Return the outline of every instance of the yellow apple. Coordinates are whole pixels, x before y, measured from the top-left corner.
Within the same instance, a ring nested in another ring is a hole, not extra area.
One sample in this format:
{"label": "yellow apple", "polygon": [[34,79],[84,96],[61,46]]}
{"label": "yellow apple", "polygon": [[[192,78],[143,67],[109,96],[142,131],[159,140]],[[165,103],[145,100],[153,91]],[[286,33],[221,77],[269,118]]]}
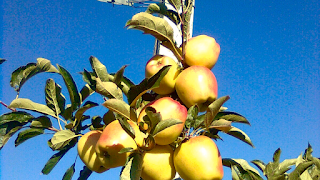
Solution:
{"label": "yellow apple", "polygon": [[170,69],[161,81],[159,87],[152,90],[155,92],[162,95],[167,94],[174,92],[174,88],[176,79],[177,78],[180,71],[178,65],[171,57],[159,55],[154,55],[147,63],[145,69],[145,77],[148,78],[152,77],[154,75],[161,69],[165,66],[167,65],[171,65]]}
{"label": "yellow apple", "polygon": [[77,147],[79,157],[84,163],[87,167],[89,169],[96,172],[101,173],[109,169],[108,168],[103,167],[101,163],[97,158],[97,155],[95,149],[96,144],[102,133],[102,131],[94,130],[95,131],[90,131],[85,134],[79,139]]}
{"label": "yellow apple", "polygon": [[101,135],[97,143],[95,148],[98,158],[103,166],[107,168],[112,168],[126,165],[125,164],[127,159],[131,153],[129,152],[120,154],[119,151],[124,148],[132,148],[135,150],[143,144],[143,138],[140,131],[138,126],[132,121],[127,121],[135,131],[135,139],[132,138],[121,126],[117,119],[106,126]]}
{"label": "yellow apple", "polygon": [[175,176],[176,173],[173,162],[173,148],[168,145],[163,146],[157,145],[151,150],[150,151],[146,151],[143,155],[142,171],[141,176],[144,180],[172,180]]}
{"label": "yellow apple", "polygon": [[185,48],[185,53],[184,60],[186,64],[190,66],[195,66],[193,65],[208,67],[206,68],[212,69],[216,63],[218,59],[220,52],[220,46],[216,41],[215,39],[209,36],[205,35],[200,35],[195,37],[194,37],[187,41]]}
{"label": "yellow apple", "polygon": [[162,122],[163,121],[170,119],[177,119],[181,121],[182,122],[181,124],[177,124],[167,128],[164,130],[155,135],[154,139],[156,143],[156,144],[163,145],[167,145],[175,141],[177,138],[181,133],[184,127],[185,122],[187,118],[187,111],[186,107],[182,105],[177,101],[173,99],[170,97],[163,97],[161,98],[156,100],[148,104],[144,107],[140,113],[138,118],[138,122],[143,122],[143,118],[146,114],[145,109],[148,107],[153,107],[156,111],[156,112],[161,114],[162,118]]}
{"label": "yellow apple", "polygon": [[193,137],[188,140],[180,145],[174,152],[174,165],[177,172],[178,172],[182,179],[187,180],[193,180],[197,179],[206,180],[221,180],[223,177],[223,170],[222,159],[219,151],[216,145],[213,140],[206,136],[196,136],[198,137]]}
{"label": "yellow apple", "polygon": [[178,77],[176,83],[175,88],[179,98],[188,108],[192,106],[197,104],[199,107],[201,112],[205,111],[208,105],[213,102],[217,98],[218,88],[217,81],[215,76],[210,69],[202,66],[191,66],[181,72]]}

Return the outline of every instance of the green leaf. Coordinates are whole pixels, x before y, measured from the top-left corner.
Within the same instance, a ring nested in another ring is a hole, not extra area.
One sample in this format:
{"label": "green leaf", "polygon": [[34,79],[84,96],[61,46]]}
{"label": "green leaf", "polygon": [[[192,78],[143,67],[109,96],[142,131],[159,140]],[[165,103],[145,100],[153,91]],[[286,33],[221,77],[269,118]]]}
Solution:
{"label": "green leaf", "polygon": [[12,73],[10,82],[10,86],[14,88],[15,90],[15,91],[19,92],[24,83],[33,76],[39,73],[39,69],[36,64],[37,63],[29,63],[25,66],[22,66],[17,69]]}
{"label": "green leaf", "polygon": [[85,68],[84,71],[82,73],[82,77],[84,81],[88,84],[90,88],[94,91],[96,90],[96,81],[97,77],[93,74],[95,73],[91,73],[86,70]]}
{"label": "green leaf", "polygon": [[57,116],[63,112],[65,108],[65,98],[61,92],[61,86],[55,83],[53,79],[48,79],[46,82],[45,92],[46,102],[47,106],[52,110],[55,112],[56,116]]}
{"label": "green leaf", "polygon": [[[118,86],[122,91],[125,95],[127,95],[131,86],[134,86],[134,83],[128,78],[124,76],[122,76],[120,84],[118,84]],[[115,82],[116,82],[115,79],[116,78],[114,73],[114,75],[110,74],[109,77],[110,81]]]}
{"label": "green leaf", "polygon": [[63,177],[62,180],[71,180],[74,174],[75,170],[75,163],[73,163],[70,168],[68,168]]}
{"label": "green leaf", "polygon": [[113,82],[118,86],[122,85],[121,84],[121,82],[123,78],[124,71],[127,66],[128,65],[125,65],[121,67],[119,71],[116,71],[118,72],[114,75],[114,79]]}
{"label": "green leaf", "polygon": [[223,96],[225,97],[221,97],[213,102],[208,106],[206,114],[205,125],[206,129],[208,129],[215,117],[218,113],[221,107],[226,101],[230,99],[230,97],[228,96]]}
{"label": "green leaf", "polygon": [[129,152],[133,152],[135,150],[131,147],[126,147],[128,148],[123,148],[117,153],[121,154]]}
{"label": "green leaf", "polygon": [[318,158],[312,157],[311,162],[312,160],[320,172],[320,159]]}
{"label": "green leaf", "polygon": [[312,154],[313,150],[309,142],[308,145],[308,146],[304,153],[303,158],[304,159],[308,160],[312,160]]}
{"label": "green leaf", "polygon": [[128,21],[127,22],[125,26],[129,29],[136,29],[141,30],[146,34],[150,34],[160,41],[163,45],[172,51],[177,58],[177,59],[182,60],[182,54],[179,48],[175,46],[173,34],[174,32],[172,28],[166,20],[162,18],[158,17],[156,17],[148,13],[144,12],[140,12],[132,17],[132,19]]}
{"label": "green leaf", "polygon": [[242,180],[244,179],[238,176],[240,176],[240,172],[239,167],[235,166],[231,166],[231,170],[232,180]]}
{"label": "green leaf", "polygon": [[33,111],[47,115],[49,115],[53,117],[57,117],[55,113],[47,106],[42,104],[36,103],[30,100],[31,99],[21,98],[16,98],[18,99],[14,99],[9,106],[9,108],[17,108],[29,110]]}
{"label": "green leaf", "polygon": [[6,59],[0,58],[0,64],[1,64],[6,61]]}
{"label": "green leaf", "polygon": [[144,123],[148,124],[148,126],[151,131],[151,134],[154,130],[154,129],[158,123],[162,120],[162,118],[161,114],[156,112],[156,111],[153,107],[149,106],[148,108],[147,106],[145,110],[146,114],[143,118]]}
{"label": "green leaf", "polygon": [[92,94],[95,92],[90,88],[90,87],[87,83],[80,91],[80,95],[79,93],[80,97],[81,103],[85,101],[84,100]]}
{"label": "green leaf", "polygon": [[254,147],[254,146],[250,139],[248,135],[241,130],[235,127],[231,127],[231,128],[227,134],[228,134],[248,144],[253,147]]}
{"label": "green leaf", "polygon": [[287,173],[284,173],[289,170],[290,170],[290,166],[293,165],[295,160],[288,160],[281,162],[283,163],[278,163],[280,162],[280,158],[281,150],[279,147],[274,153],[273,158],[273,162],[269,162],[266,166],[264,173],[266,176],[268,178],[272,180],[273,179],[284,179],[287,177]]}
{"label": "green leaf", "polygon": [[104,127],[103,126],[101,123],[103,119],[99,116],[94,116],[93,118],[92,116],[91,123],[94,129],[100,128]]}
{"label": "green leaf", "polygon": [[196,105],[192,106],[188,109],[187,121],[186,119],[185,125],[187,128],[191,128],[192,127],[197,128],[195,127],[194,126],[195,122],[194,124],[196,118],[199,116],[197,116],[198,114],[198,106]]}
{"label": "green leaf", "polygon": [[182,120],[174,119],[166,119],[164,120],[163,120],[158,123],[157,124],[155,127],[153,133],[152,131],[153,136],[155,136],[159,133],[167,128],[172,126],[175,125],[183,123],[180,121]]}
{"label": "green leaf", "polygon": [[225,158],[221,161],[223,161],[223,165],[229,167],[233,165],[237,165],[241,166],[244,170],[249,170],[253,172],[254,172],[259,175],[259,173],[256,169],[249,165],[247,161],[243,159],[235,159]]}
{"label": "green leaf", "polygon": [[14,121],[13,121],[0,125],[0,151],[3,147],[13,135],[23,127],[23,126],[20,122]]}
{"label": "green leaf", "polygon": [[88,166],[84,166],[82,170],[80,171],[80,175],[78,179],[79,180],[87,180],[90,176],[92,173],[92,171],[91,170],[86,167]]}
{"label": "green leaf", "polygon": [[53,155],[48,161],[45,165],[41,172],[46,175],[50,173],[51,171],[60,160],[66,153],[68,151],[59,151],[59,152]]}
{"label": "green leaf", "polygon": [[32,121],[30,127],[39,128],[48,128],[52,127],[52,123],[50,119],[46,116],[41,116],[37,118]]}
{"label": "green leaf", "polygon": [[297,159],[287,159],[285,160],[279,164],[279,165],[275,174],[283,174],[291,169],[290,166],[294,165],[297,161]]}
{"label": "green leaf", "polygon": [[52,144],[51,148],[54,150],[60,150],[69,144],[70,141],[75,138],[79,136],[80,135],[77,135],[73,132],[70,130],[63,130],[56,132],[53,136],[50,141]]}
{"label": "green leaf", "polygon": [[126,119],[120,119],[118,120],[120,124],[124,131],[126,131],[130,137],[131,136],[134,140],[135,136],[135,132],[131,125],[130,125]]}
{"label": "green leaf", "polygon": [[134,122],[138,122],[138,120],[137,113],[135,109],[131,107],[130,110],[130,120],[132,120]]}
{"label": "green leaf", "polygon": [[109,81],[108,77],[108,73],[106,67],[95,57],[91,56],[89,60],[90,60],[90,63],[93,70],[98,78],[101,79],[102,82],[106,82]]}
{"label": "green leaf", "polygon": [[110,110],[119,114],[123,116],[128,119],[130,119],[130,107],[127,103],[122,100],[116,99],[109,99],[105,101],[102,105],[109,109]]}
{"label": "green leaf", "polygon": [[77,87],[72,77],[68,71],[61,66],[58,65],[58,70],[59,68],[60,73],[62,76],[69,93],[71,104],[73,106],[71,106],[73,110],[77,109],[80,105],[80,98]]}
{"label": "green leaf", "polygon": [[150,14],[154,14],[156,13],[160,14],[165,15],[168,10],[166,6],[164,5],[166,4],[160,3],[150,3],[145,12]]}
{"label": "green leaf", "polygon": [[169,70],[171,66],[172,65],[169,65],[165,66],[161,69],[153,76],[148,79],[147,78],[142,81],[139,85],[135,85],[130,88],[128,95],[128,101],[131,107],[134,107],[138,99],[145,93],[149,90],[159,87],[160,83],[162,79],[167,73]]}
{"label": "green leaf", "polygon": [[129,159],[124,167],[121,172],[120,179],[121,180],[140,180],[141,173],[142,169],[142,155],[139,153],[132,153],[129,157]]}
{"label": "green leaf", "polygon": [[311,161],[307,161],[309,162],[304,162],[299,164],[289,175],[289,176],[288,180],[294,180],[301,179],[300,176],[303,172],[307,170],[312,164],[313,166],[313,162]]}
{"label": "green leaf", "polygon": [[253,160],[250,162],[254,164],[263,172],[264,172],[266,167],[265,163],[260,160]]}
{"label": "green leaf", "polygon": [[73,127],[77,127],[80,123],[82,119],[84,112],[93,107],[99,106],[98,105],[98,104],[94,102],[88,101],[83,105],[83,106],[79,108],[75,114],[75,120],[73,126]]}
{"label": "green leaf", "polygon": [[114,98],[122,100],[123,98],[122,92],[120,88],[113,82],[102,82],[98,77],[96,80],[96,86],[95,88],[97,93],[98,93],[106,97],[110,98]]}
{"label": "green leaf", "polygon": [[0,126],[7,123],[15,121],[18,122],[23,125],[29,123],[27,122],[31,122],[34,117],[30,114],[26,112],[22,111],[14,111],[16,112],[12,112],[4,114],[0,116]]}
{"label": "green leaf", "polygon": [[[320,169],[317,168],[316,163],[313,158],[312,155],[312,148],[309,143],[308,146],[308,148],[306,149],[304,154],[303,155],[299,155],[297,159],[296,160],[295,166],[297,167],[302,168],[301,166],[299,167],[299,165],[300,165],[307,162],[313,162],[313,164],[301,173],[300,171],[302,171],[301,169],[296,171],[296,172],[293,171],[291,176],[294,176],[291,178],[295,178],[298,174],[299,176],[299,178],[303,180],[311,180],[315,179],[317,180],[320,178],[317,178],[317,172],[318,170],[318,175],[320,175]],[[315,159],[317,159],[316,157]],[[300,172],[300,176],[299,174]]]}
{"label": "green leaf", "polygon": [[280,179],[280,180],[284,179],[285,175],[286,174],[280,174],[282,175],[276,174],[275,173],[277,169],[279,164],[273,163],[274,162],[269,162],[266,166],[265,171],[265,173],[264,171],[266,177],[269,179],[273,180],[273,179],[275,180]]}
{"label": "green leaf", "polygon": [[71,141],[70,144],[57,153],[52,156],[47,162],[41,172],[46,175],[49,174],[56,165],[65,154],[72,148],[76,145],[77,141]]}
{"label": "green leaf", "polygon": [[209,127],[210,128],[214,128],[218,130],[222,131],[226,133],[228,133],[232,127],[231,124],[231,122],[227,120],[221,119],[213,121]]}
{"label": "green leaf", "polygon": [[279,147],[274,153],[273,158],[273,162],[279,164],[280,160],[281,150]]}
{"label": "green leaf", "polygon": [[46,72],[59,73],[59,71],[52,65],[50,60],[43,58],[37,58],[37,65],[39,68],[41,72]]}
{"label": "green leaf", "polygon": [[22,66],[17,69],[12,73],[10,82],[10,86],[14,88],[17,92],[19,92],[24,83],[29,79],[35,75],[42,72],[54,72],[58,73],[54,66],[51,65],[50,61],[43,58],[38,58],[37,61],[39,62],[35,63],[29,63],[25,66]]}
{"label": "green leaf", "polygon": [[243,116],[239,114],[234,112],[224,111],[222,112],[218,112],[218,113],[215,117],[215,119],[223,119],[234,122],[242,123],[250,125],[249,121]]}
{"label": "green leaf", "polygon": [[203,125],[204,123],[202,122],[204,122],[206,118],[206,114],[203,114],[199,116],[194,120],[194,123],[192,127],[194,127],[194,129],[196,129]]}
{"label": "green leaf", "polygon": [[258,171],[251,166],[249,165],[247,161],[242,159],[238,159],[224,158],[222,161],[223,165],[231,168],[232,170],[232,175],[233,179],[240,179],[257,180],[263,180]]}
{"label": "green leaf", "polygon": [[163,3],[150,3],[146,11],[144,12],[151,14],[160,14],[166,16],[168,18],[177,25],[179,24],[180,20],[177,12],[172,10],[168,10],[166,5]]}
{"label": "green leaf", "polygon": [[181,0],[168,0],[170,4],[174,7],[175,7],[176,10],[179,11],[181,6]]}
{"label": "green leaf", "polygon": [[314,165],[310,167],[308,171],[309,171],[310,175],[312,178],[312,180],[319,180],[320,176],[320,169],[318,168],[316,168],[318,167]]}
{"label": "green leaf", "polygon": [[73,116],[73,111],[74,111],[71,106],[71,104],[67,104],[69,105],[66,105],[66,107],[64,111],[61,115],[65,120],[67,120],[74,121]]}
{"label": "green leaf", "polygon": [[113,111],[109,110],[108,112],[104,114],[103,119],[104,124],[107,125],[113,121],[116,120],[115,116]]}
{"label": "green leaf", "polygon": [[42,134],[44,134],[44,130],[39,128],[30,128],[28,129],[27,129],[23,131],[21,131],[18,135],[18,136],[15,141],[15,145],[16,147],[21,144],[27,140]]}

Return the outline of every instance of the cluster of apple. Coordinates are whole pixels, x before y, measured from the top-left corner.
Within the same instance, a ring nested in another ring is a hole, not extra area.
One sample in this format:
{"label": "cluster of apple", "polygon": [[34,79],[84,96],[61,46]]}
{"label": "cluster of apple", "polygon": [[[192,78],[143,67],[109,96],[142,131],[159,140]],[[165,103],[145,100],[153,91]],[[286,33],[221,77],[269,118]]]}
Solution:
{"label": "cluster of apple", "polygon": [[[196,104],[201,112],[205,111],[208,105],[212,103],[217,97],[217,82],[215,77],[211,70],[216,63],[220,52],[220,47],[214,38],[204,35],[200,35],[189,40],[185,46],[184,52],[183,67],[182,67],[170,57],[158,55],[154,56],[147,62],[145,76],[149,78],[156,74],[161,68],[167,65],[171,65],[170,69],[161,81],[159,87],[152,90],[158,95],[156,99],[146,105],[140,110],[136,122],[129,120],[128,121],[135,133],[134,139],[124,130],[119,121],[113,121],[106,126],[103,131],[97,130],[90,131],[81,137],[78,143],[78,152],[81,159],[90,170],[100,173],[112,168],[122,166],[126,164],[128,158],[133,151],[142,153],[142,165],[141,178],[145,180],[169,180],[175,178],[176,172],[184,179],[222,179],[223,175],[222,162],[218,148],[212,139],[203,135],[184,137],[182,141],[177,141],[182,134],[186,135],[185,123],[188,116],[188,109]],[[178,120],[180,122],[167,128],[155,134],[152,133],[155,127],[148,119],[150,116],[150,112],[161,116],[161,121],[166,121],[172,119]],[[174,98],[170,95],[174,93],[178,96]],[[147,144],[146,139],[153,141]],[[152,138],[149,137],[151,133]],[[123,150],[130,148],[130,150]]]}

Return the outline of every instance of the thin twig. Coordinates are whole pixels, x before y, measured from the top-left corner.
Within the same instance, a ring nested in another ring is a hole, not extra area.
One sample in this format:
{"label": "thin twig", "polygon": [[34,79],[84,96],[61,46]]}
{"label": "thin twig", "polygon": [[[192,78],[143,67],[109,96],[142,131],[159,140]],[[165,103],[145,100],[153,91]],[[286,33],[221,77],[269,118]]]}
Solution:
{"label": "thin twig", "polygon": [[1,104],[7,108],[14,112],[16,112],[16,109],[12,108],[11,108],[6,104],[4,102],[0,101]]}
{"label": "thin twig", "polygon": [[60,130],[64,130],[63,129],[61,125],[60,119],[58,117],[58,122]]}
{"label": "thin twig", "polygon": [[53,131],[58,132],[59,130],[53,127],[50,127],[47,129]]}

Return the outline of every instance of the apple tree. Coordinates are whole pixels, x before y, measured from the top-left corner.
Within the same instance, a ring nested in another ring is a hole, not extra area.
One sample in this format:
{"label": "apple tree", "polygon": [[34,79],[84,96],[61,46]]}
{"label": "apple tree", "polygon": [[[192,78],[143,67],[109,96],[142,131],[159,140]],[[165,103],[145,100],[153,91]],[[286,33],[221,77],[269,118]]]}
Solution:
{"label": "apple tree", "polygon": [[[215,77],[211,70],[218,59],[220,51],[220,47],[213,37],[202,35],[191,38],[190,33],[190,18],[193,1],[169,0],[170,10],[165,3],[151,3],[145,12],[140,12],[127,21],[125,25],[128,29],[135,29],[154,37],[174,55],[170,57],[158,54],[148,60],[146,67],[146,76],[141,78],[141,82],[135,85],[125,74],[126,65],[114,73],[109,73],[106,66],[93,56],[88,59],[92,69],[84,69],[81,75],[86,84],[82,87],[78,86],[70,72],[61,65],[54,66],[49,59],[38,58],[36,62],[31,62],[16,69],[11,75],[10,85],[17,93],[17,97],[9,103],[1,102],[9,111],[0,116],[0,150],[16,133],[15,147],[29,139],[42,135],[46,132],[53,132],[52,136],[48,141],[48,148],[53,149],[53,154],[40,172],[48,175],[70,149],[77,147],[80,159],[84,162],[84,166],[79,175],[79,179],[88,179],[92,173],[108,173],[109,169],[123,166],[120,179],[205,179],[222,179],[224,173],[222,166],[230,167],[233,180],[242,179],[251,180],[264,179],[258,170],[268,179],[273,180],[319,179],[320,173],[320,159],[312,156],[312,148],[310,144],[304,154],[295,159],[279,161],[281,150],[276,150],[273,157],[273,161],[266,164],[259,160],[250,161],[256,168],[244,160],[222,157],[214,141],[221,139],[220,133],[228,134],[253,147],[251,140],[245,132],[235,126],[239,123],[250,125],[249,121],[238,112],[229,111],[223,104],[230,99],[228,95],[218,96],[217,91],[218,85]],[[45,92],[45,104],[41,104],[26,98],[20,98],[20,91],[24,84],[34,76],[40,76],[44,73],[58,74],[63,80],[64,84],[60,85],[52,78],[46,79]],[[87,110],[100,106],[97,102],[91,101],[90,96],[95,93],[100,94],[104,101],[103,105],[106,111],[102,117],[95,114],[88,114]],[[175,41],[173,27],[158,14],[170,20],[179,30],[182,43]],[[63,176],[64,180],[71,179],[75,171],[75,161]],[[68,96],[62,93],[62,88],[67,88]],[[4,59],[0,59],[0,63],[9,63]],[[289,172],[292,165],[296,168]],[[193,170],[195,165],[200,168]]]}

